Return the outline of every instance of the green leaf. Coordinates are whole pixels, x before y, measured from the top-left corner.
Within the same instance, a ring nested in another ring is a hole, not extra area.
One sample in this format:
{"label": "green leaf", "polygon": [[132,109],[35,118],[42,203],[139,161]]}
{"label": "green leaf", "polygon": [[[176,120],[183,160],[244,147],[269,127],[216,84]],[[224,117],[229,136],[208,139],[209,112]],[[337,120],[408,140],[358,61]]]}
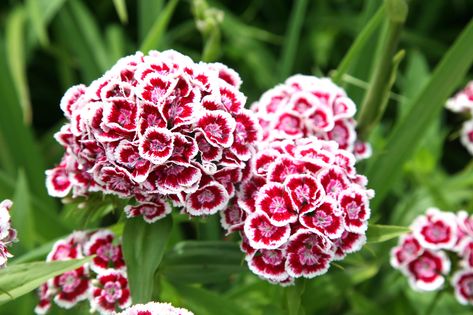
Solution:
{"label": "green leaf", "polygon": [[221,241],[185,241],[179,243],[170,251],[165,256],[160,268],[160,273],[174,283],[207,283],[228,282],[230,276],[242,272],[242,261],[243,257],[238,244]]}
{"label": "green leaf", "polygon": [[137,0],[138,12],[138,29],[139,41],[143,41],[148,33],[154,22],[161,11],[164,5],[164,0],[152,0],[154,1],[146,0]]}
{"label": "green leaf", "polygon": [[114,4],[116,10],[121,22],[125,25],[128,21],[128,15],[127,11],[126,4],[125,0],[113,0],[113,4]]}
{"label": "green leaf", "polygon": [[361,52],[366,45],[370,44],[370,38],[379,27],[384,17],[384,6],[381,6],[375,14],[361,31],[340,63],[336,71],[332,75],[332,79],[336,84],[340,84],[344,75],[347,73],[354,59],[359,58]]}
{"label": "green leaf", "polygon": [[305,15],[308,2],[307,0],[297,0],[293,2],[293,6],[290,17],[286,35],[283,47],[280,66],[280,79],[285,80],[290,74],[292,70],[294,62],[296,58],[300,36],[301,31],[304,20]]}
{"label": "green leaf", "polygon": [[161,12],[159,16],[155,21],[151,28],[148,32],[142,44],[140,49],[143,53],[147,53],[150,50],[159,48],[164,34],[176,7],[179,0],[170,0],[165,7]]}
{"label": "green leaf", "polygon": [[11,213],[12,219],[12,223],[18,233],[18,236],[21,240],[21,246],[29,250],[33,248],[38,239],[34,226],[34,215],[32,211],[31,204],[30,195],[27,180],[24,172],[20,169],[15,191],[15,196],[13,200],[14,204]]}
{"label": "green leaf", "polygon": [[367,175],[369,179],[369,185],[376,191],[376,195],[371,204],[375,210],[390,190],[396,178],[400,175],[403,164],[409,159],[418,147],[422,140],[426,130],[438,117],[447,99],[453,92],[467,72],[473,62],[473,21],[472,19],[447,53],[442,59],[436,68],[430,80],[421,92],[412,101],[409,112],[406,117],[397,123],[389,137],[381,154],[375,156],[370,160]]}
{"label": "green leaf", "polygon": [[186,306],[196,314],[203,315],[212,315],[216,314],[223,315],[246,315],[252,313],[239,304],[214,292],[200,288],[191,286],[179,285],[174,285],[182,300],[185,302]]}
{"label": "green leaf", "polygon": [[409,228],[400,226],[386,225],[371,224],[368,226],[367,237],[369,243],[375,243],[384,242],[400,236],[404,234],[409,232],[410,230]]}
{"label": "green leaf", "polygon": [[145,303],[151,301],[153,293],[154,283],[154,276],[160,264],[164,254],[172,228],[172,217],[168,216],[152,224],[145,222],[142,217],[127,219],[124,229],[123,236],[123,252],[127,268],[128,278],[131,291],[132,299],[135,303]]}
{"label": "green leaf", "polygon": [[26,6],[28,11],[29,17],[31,21],[33,30],[38,38],[40,43],[44,47],[49,44],[49,40],[46,28],[46,22],[44,14],[44,11],[41,10],[41,5],[39,0],[26,0]]}
{"label": "green leaf", "polygon": [[31,105],[28,84],[26,76],[26,59],[24,49],[24,42],[25,34],[24,30],[25,22],[25,13],[23,7],[17,7],[9,14],[6,24],[6,44],[8,64],[12,77],[15,89],[17,93],[23,113],[24,121],[29,124],[32,118]]}
{"label": "green leaf", "polygon": [[93,257],[87,257],[83,259],[62,261],[46,262],[37,262],[13,265],[7,267],[7,268],[0,270],[0,304],[3,304],[27,293],[35,289],[48,280],[56,276],[79,267],[91,260]]}

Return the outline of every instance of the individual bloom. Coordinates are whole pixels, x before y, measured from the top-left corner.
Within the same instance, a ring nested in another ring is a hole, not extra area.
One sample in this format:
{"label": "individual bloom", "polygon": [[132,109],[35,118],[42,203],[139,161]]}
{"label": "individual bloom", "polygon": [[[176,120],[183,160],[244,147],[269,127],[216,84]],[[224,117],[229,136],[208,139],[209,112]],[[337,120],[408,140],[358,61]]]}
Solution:
{"label": "individual bloom", "polygon": [[345,223],[345,227],[348,231],[356,233],[362,233],[366,231],[367,227],[367,221],[370,216],[370,211],[368,198],[363,190],[357,188],[355,189],[349,189],[342,192],[339,197],[340,206],[343,213]]}
{"label": "individual bloom", "polygon": [[168,303],[150,302],[146,304],[137,304],[132,306],[117,314],[118,315],[193,315],[193,313],[185,309],[175,307]]}
{"label": "individual bloom", "polygon": [[151,162],[140,155],[138,147],[134,145],[130,142],[126,140],[120,142],[114,152],[115,158],[118,163],[124,166],[127,172],[134,181],[138,183],[145,181],[152,169]]}
{"label": "individual bloom", "polygon": [[208,68],[217,72],[219,78],[225,81],[225,82],[238,89],[240,88],[242,81],[238,73],[232,69],[221,63],[215,62],[217,63],[209,63],[207,66]]}
{"label": "individual bloom", "polygon": [[265,213],[272,225],[279,226],[284,226],[290,223],[294,223],[297,219],[297,210],[293,208],[290,196],[286,191],[284,184],[274,183],[268,183],[261,188],[258,193],[255,206],[257,211]]}
{"label": "individual bloom", "polygon": [[234,142],[231,148],[232,152],[243,160],[249,160],[252,154],[252,145],[256,143],[261,140],[262,133],[261,128],[255,118],[249,110],[243,110],[234,116],[236,123],[234,134]]}
{"label": "individual bloom", "polygon": [[91,288],[90,302],[93,309],[97,310],[102,314],[114,314],[118,310],[123,310],[131,305],[131,300],[130,291],[128,285],[128,281],[124,273],[113,269],[109,269],[97,276],[97,280]]}
{"label": "individual bloom", "polygon": [[418,257],[423,253],[424,249],[420,244],[416,238],[410,233],[400,238],[399,245],[395,247],[391,251],[390,262],[392,267],[399,269],[403,268],[409,263]]}
{"label": "individual bloom", "polygon": [[304,169],[304,165],[295,159],[287,155],[283,155],[275,161],[268,167],[267,176],[268,180],[274,182],[283,183],[289,175],[299,174],[303,173]]}
{"label": "individual bloom", "polygon": [[244,224],[244,232],[252,248],[257,249],[275,249],[286,243],[291,233],[289,225],[281,226],[276,226],[272,224],[265,213],[255,212],[247,217]]}
{"label": "individual bloom", "polygon": [[221,211],[220,212],[221,217],[220,222],[223,228],[229,233],[239,230],[243,229],[244,220],[246,216],[244,211],[238,206],[238,202],[234,199],[233,204],[230,204]]}
{"label": "individual bloom", "polygon": [[263,177],[255,176],[248,180],[241,183],[240,188],[238,194],[238,204],[242,209],[248,213],[252,213],[252,212],[256,211],[255,202],[256,198],[258,195],[259,189],[265,185],[266,181]]}
{"label": "individual bloom", "polygon": [[198,184],[202,176],[202,173],[200,169],[190,164],[174,163],[166,163],[166,164],[156,167],[154,171],[152,172],[154,181],[154,189],[163,194],[173,194],[188,190],[192,188],[197,184]]}
{"label": "individual bloom", "polygon": [[217,110],[219,111],[208,111],[201,116],[197,122],[196,125],[202,132],[205,137],[210,144],[214,146],[218,146],[227,148],[230,147],[233,142],[233,133],[236,127],[236,123],[234,119],[227,113],[223,111]]}
{"label": "individual bloom", "polygon": [[323,187],[326,195],[330,196],[334,198],[337,198],[339,194],[347,189],[349,185],[349,181],[346,176],[342,169],[334,167],[329,167],[331,168],[326,168],[322,170],[318,173],[319,180]]}
{"label": "individual bloom", "polygon": [[334,128],[335,120],[334,122],[333,114],[328,107],[319,105],[318,105],[313,108],[313,112],[309,116],[305,122],[308,130],[314,133],[326,133]]}
{"label": "individual bloom", "polygon": [[11,200],[8,199],[4,200],[0,203],[0,240],[3,240],[8,238],[11,232],[10,233],[11,227],[11,221],[10,210],[13,204]]}
{"label": "individual bloom", "polygon": [[203,162],[205,162],[220,161],[222,157],[222,148],[211,145],[206,139],[203,134],[199,133],[196,137],[197,142],[200,155],[201,158]]}
{"label": "individual bloom", "polygon": [[335,239],[340,237],[344,231],[342,213],[337,207],[336,201],[327,197],[323,202],[310,212],[307,212],[300,216],[300,223],[308,229],[313,230],[326,236],[331,239]]}
{"label": "individual bloom", "polygon": [[82,95],[84,95],[86,91],[86,86],[82,84],[81,84],[70,87],[69,89],[68,89],[62,98],[60,102],[60,107],[64,114],[67,118],[70,118],[72,114],[76,109],[77,108],[77,104]]}
{"label": "individual bloom", "polygon": [[46,314],[49,310],[51,306],[51,303],[52,295],[50,291],[49,287],[47,283],[45,283],[39,287],[38,291],[39,301],[37,305],[35,307],[34,312],[39,315],[41,315]]}
{"label": "individual bloom", "polygon": [[86,268],[83,266],[77,269],[67,272],[55,277],[50,281],[49,285],[54,288],[57,292],[54,297],[55,303],[61,307],[68,309],[72,308],[74,306],[79,302],[87,299],[90,282],[87,272]]}
{"label": "individual bloom", "polygon": [[[461,141],[462,143],[473,156],[473,119],[470,120],[465,122],[462,127],[461,134]],[[473,113],[473,108],[472,111]]]}
{"label": "individual bloom", "polygon": [[139,85],[137,95],[143,100],[156,105],[161,103],[171,94],[173,89],[177,82],[173,80],[162,75],[152,73],[147,75]]}
{"label": "individual bloom", "polygon": [[274,123],[274,128],[273,132],[277,135],[278,138],[292,139],[296,138],[300,138],[303,134],[302,127],[303,129],[303,121],[301,117],[296,113],[288,111],[281,114],[278,118]]}
{"label": "individual bloom", "polygon": [[185,136],[179,133],[174,133],[174,148],[171,156],[169,160],[180,163],[190,163],[192,159],[196,156],[199,151],[199,148],[197,144],[196,140],[188,136]]}
{"label": "individual bloom", "polygon": [[289,241],[287,247],[287,251],[286,270],[289,275],[293,277],[300,277],[311,278],[326,273],[330,266],[330,262],[333,257],[333,252],[330,250],[328,240],[321,236],[307,231],[301,230],[301,231],[293,235]]}
{"label": "individual bloom", "polygon": [[421,291],[433,291],[442,287],[445,280],[443,274],[447,274],[450,270],[450,261],[447,255],[442,251],[435,252],[430,250],[425,250],[421,255],[407,264],[405,271],[409,279],[409,283],[413,289]]}
{"label": "individual bloom", "polygon": [[425,216],[419,216],[412,225],[413,233],[423,247],[434,250],[439,249],[452,249],[455,247],[457,240],[457,227],[456,223],[457,219],[454,213],[443,212],[435,208],[428,208]]}
{"label": "individual bloom", "polygon": [[336,260],[340,260],[344,258],[347,254],[359,251],[366,242],[367,239],[365,234],[360,234],[349,232],[345,230],[342,234],[340,238],[333,240],[335,247],[335,251],[333,259]]}
{"label": "individual bloom", "polygon": [[140,139],[139,150],[140,155],[154,164],[160,165],[167,161],[171,157],[174,147],[174,136],[172,132],[164,128],[150,127],[146,131],[142,138]]}
{"label": "individual bloom", "polygon": [[62,239],[55,242],[52,249],[47,256],[46,261],[61,261],[65,260],[82,258],[82,250],[81,246],[77,243],[69,239]]}
{"label": "individual bloom", "polygon": [[320,105],[317,97],[310,93],[306,92],[301,92],[297,93],[293,93],[289,100],[287,108],[293,111],[298,113],[302,116],[308,116],[314,112],[316,108]]}
{"label": "individual bloom", "polygon": [[269,279],[275,281],[281,281],[286,279],[288,275],[285,269],[286,257],[285,251],[281,249],[260,249],[255,252],[250,258],[247,258],[248,262],[248,266],[251,271],[256,274],[266,279]]}
{"label": "individual bloom", "polygon": [[254,172],[259,175],[264,176],[267,174],[268,169],[272,162],[276,160],[277,158],[281,156],[281,153],[276,150],[272,149],[265,149],[267,150],[260,151],[255,154],[252,160],[254,165]]}
{"label": "individual bloom", "polygon": [[209,215],[214,214],[223,209],[227,205],[229,198],[228,194],[224,187],[217,182],[212,182],[190,194],[187,199],[185,211],[192,215],[198,216],[205,215]]}
{"label": "individual bloom", "polygon": [[58,167],[46,171],[46,185],[48,192],[50,196],[57,197],[61,198],[67,196],[71,190],[72,186],[71,182],[69,178],[69,174],[64,166],[58,166]]}
{"label": "individual bloom", "polygon": [[367,159],[367,158],[371,157],[372,153],[372,149],[370,144],[368,142],[356,141],[354,145],[354,154],[357,160]]}
{"label": "individual bloom", "polygon": [[150,127],[164,128],[167,126],[167,122],[163,116],[158,106],[148,102],[144,102],[139,106],[138,113],[138,128],[140,134],[144,134],[146,130]]}
{"label": "individual bloom", "polygon": [[103,122],[106,127],[115,132],[120,133],[129,134],[134,132],[137,126],[137,107],[135,103],[128,99],[124,98],[115,98],[104,104],[103,117]]}
{"label": "individual bloom", "polygon": [[141,215],[145,221],[149,223],[153,223],[171,213],[172,209],[169,203],[164,200],[160,198],[155,198],[151,201],[141,202],[135,206],[127,205],[124,210],[128,218],[139,216]]}
{"label": "individual bloom", "polygon": [[332,105],[333,113],[335,120],[342,118],[349,118],[353,117],[356,113],[356,106],[354,102],[349,98],[345,96],[338,96],[334,101]]}
{"label": "individual bloom", "polygon": [[133,186],[130,176],[124,171],[120,169],[110,166],[106,166],[100,169],[100,173],[97,174],[96,180],[102,185],[106,188],[105,193],[114,193],[120,196],[125,197],[129,195],[131,190]]}
{"label": "individual bloom", "polygon": [[92,235],[84,247],[84,254],[88,256],[95,255],[90,265],[90,267],[94,272],[99,273],[109,268],[113,268],[117,270],[121,270],[125,269],[125,263],[123,257],[121,246],[114,243],[115,237],[113,233],[107,230],[99,230]]}
{"label": "individual bloom", "polygon": [[226,191],[229,196],[229,199],[233,197],[235,193],[235,183],[237,183],[241,182],[242,177],[242,173],[241,169],[237,168],[226,168],[217,171],[211,175],[218,182],[225,187]]}
{"label": "individual bloom", "polygon": [[162,109],[163,116],[166,120],[168,122],[168,126],[173,129],[183,125],[188,124],[193,122],[196,115],[201,109],[200,102],[199,104],[200,97],[200,93],[197,89],[196,91],[190,91],[190,94],[185,97],[183,97],[176,99],[171,99],[167,101],[163,104]]}
{"label": "individual bloom", "polygon": [[289,175],[286,179],[284,183],[285,188],[288,193],[293,205],[297,212],[301,214],[312,211],[321,201],[324,196],[324,191],[320,184],[313,176],[307,175]]}
{"label": "individual bloom", "polygon": [[448,109],[454,112],[467,112],[473,110],[473,81],[470,81],[464,89],[460,91],[454,96],[447,101],[446,106]]}
{"label": "individual bloom", "polygon": [[333,129],[327,133],[328,139],[337,142],[339,145],[340,149],[352,151],[353,144],[356,138],[356,134],[354,126],[352,121],[342,120],[335,121]]}
{"label": "individual bloom", "polygon": [[242,109],[246,101],[246,97],[239,91],[233,86],[226,84],[220,84],[218,90],[220,96],[221,102],[224,106],[227,111],[233,114],[239,113]]}
{"label": "individual bloom", "polygon": [[453,276],[451,283],[454,288],[455,296],[460,303],[464,305],[473,304],[473,270],[471,269],[458,270]]}

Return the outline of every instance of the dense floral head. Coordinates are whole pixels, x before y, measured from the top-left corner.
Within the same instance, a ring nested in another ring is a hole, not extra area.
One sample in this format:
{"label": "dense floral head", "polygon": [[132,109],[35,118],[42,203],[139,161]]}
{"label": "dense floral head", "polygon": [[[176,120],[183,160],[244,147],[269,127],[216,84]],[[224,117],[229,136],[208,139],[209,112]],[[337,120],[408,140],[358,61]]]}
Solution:
{"label": "dense floral head", "polygon": [[[399,244],[391,250],[391,265],[406,275],[412,288],[419,291],[433,291],[442,289],[444,285],[446,276],[450,274],[451,270],[455,271],[451,279],[451,283],[458,301],[463,304],[473,304],[473,218],[464,211],[456,213],[441,211],[435,208],[429,208],[425,215],[421,215],[416,218],[410,227],[411,231],[400,238]],[[452,266],[451,261],[459,263]],[[459,259],[453,258],[451,257],[457,255]]]}
{"label": "dense floral head", "polygon": [[470,81],[465,88],[447,101],[446,107],[451,111],[465,114],[470,120],[465,121],[462,126],[460,139],[462,143],[473,156],[473,81]]}
{"label": "dense floral head", "polygon": [[16,237],[17,235],[16,230],[11,227],[11,221],[10,210],[12,206],[12,202],[8,199],[0,202],[0,269],[6,266],[8,258],[13,257],[11,253],[9,252],[7,247],[9,247],[12,243],[16,241]]}
{"label": "dense floral head", "polygon": [[359,141],[355,130],[356,122],[354,118],[356,111],[356,106],[352,100],[348,98],[344,90],[333,83],[330,79],[304,75],[294,75],[286,80],[284,84],[280,84],[264,93],[258,102],[252,104],[252,110],[256,113],[262,127],[264,140],[270,142],[274,140],[291,139],[296,139],[314,136],[320,139],[337,141],[339,148],[352,152],[358,159],[368,158],[371,154],[370,144]]}
{"label": "dense floral head", "polygon": [[88,86],[78,85],[68,89],[61,102],[61,107],[69,122],[56,134],[56,138],[66,151],[59,165],[47,172],[47,186],[51,196],[64,197],[71,192],[74,197],[94,191],[135,199],[136,204],[127,207],[126,212],[129,217],[141,215],[149,222],[153,222],[167,215],[172,208],[167,203],[168,198],[177,206],[185,206],[185,211],[192,215],[209,215],[223,209],[233,195],[238,181],[261,136],[261,129],[253,112],[243,108],[247,98],[239,91],[241,81],[236,72],[221,64],[194,63],[191,59],[175,51],[170,50],[162,52],[151,51],[147,56],[140,53],[120,59],[108,72]]}
{"label": "dense floral head", "polygon": [[319,140],[312,136],[305,139],[274,141],[266,148],[257,153],[251,161],[250,176],[241,184],[235,203],[222,212],[222,222],[229,232],[240,230],[243,240],[241,249],[245,252],[249,268],[258,275],[272,282],[287,284],[294,278],[301,277],[311,278],[324,273],[328,270],[331,261],[342,259],[346,254],[359,250],[366,240],[367,223],[370,216],[369,199],[373,197],[373,191],[365,188],[366,178],[357,174],[354,167],[355,159],[352,154],[339,148],[336,142]]}
{"label": "dense floral head", "polygon": [[65,238],[57,241],[47,256],[46,261],[59,261],[82,258],[86,256],[95,255],[92,261],[83,265],[76,269],[57,276],[42,285],[39,290],[39,302],[35,309],[36,314],[46,314],[54,303],[61,308],[69,309],[84,301],[89,301],[92,307],[101,314],[111,314],[117,310],[125,309],[131,303],[126,273],[126,267],[124,263],[120,241],[110,230],[99,230],[94,232],[77,231]]}
{"label": "dense floral head", "polygon": [[185,309],[175,307],[168,303],[163,303],[151,302],[146,304],[138,304],[131,307],[117,314],[118,315],[193,315],[193,313]]}

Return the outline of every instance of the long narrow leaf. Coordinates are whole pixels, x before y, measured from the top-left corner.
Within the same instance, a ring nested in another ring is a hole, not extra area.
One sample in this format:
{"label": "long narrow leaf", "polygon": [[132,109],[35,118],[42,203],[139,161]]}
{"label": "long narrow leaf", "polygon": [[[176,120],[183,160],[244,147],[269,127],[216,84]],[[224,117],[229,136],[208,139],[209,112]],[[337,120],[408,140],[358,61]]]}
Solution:
{"label": "long narrow leaf", "polygon": [[128,21],[128,14],[125,0],[113,0],[114,5],[121,22],[125,25]]}
{"label": "long narrow leaf", "polygon": [[14,265],[8,267],[0,271],[0,305],[25,294],[33,290],[49,279],[68,271],[73,270],[81,266],[91,260],[92,256],[87,258],[76,260],[59,261],[49,262],[37,262]]}
{"label": "long narrow leaf", "polygon": [[168,242],[172,227],[172,217],[169,216],[152,224],[147,223],[140,217],[129,219],[126,222],[123,234],[123,252],[126,264],[133,303],[145,303],[151,301],[154,287],[154,276],[161,262]]}
{"label": "long narrow leaf", "polygon": [[30,194],[26,177],[22,169],[20,170],[15,191],[15,196],[13,200],[14,206],[11,213],[13,226],[14,226],[21,237],[21,246],[29,250],[33,248],[36,241],[38,241],[34,227],[34,215],[32,211]]}
{"label": "long narrow leaf", "polygon": [[373,208],[377,207],[390,190],[395,180],[400,174],[399,170],[417,148],[422,139],[423,134],[435,120],[442,108],[446,100],[452,93],[466,73],[473,62],[473,21],[472,19],[445,56],[438,65],[428,83],[418,96],[412,100],[413,104],[408,106],[410,110],[404,119],[397,123],[388,140],[382,153],[374,157],[369,166],[367,174],[370,182],[370,186],[376,190],[376,196],[373,202]]}
{"label": "long narrow leaf", "polygon": [[44,11],[41,10],[41,6],[39,0],[26,0],[26,4],[29,16],[33,26],[34,31],[40,42],[42,46],[48,46],[49,40],[46,28],[46,20],[44,16]]}

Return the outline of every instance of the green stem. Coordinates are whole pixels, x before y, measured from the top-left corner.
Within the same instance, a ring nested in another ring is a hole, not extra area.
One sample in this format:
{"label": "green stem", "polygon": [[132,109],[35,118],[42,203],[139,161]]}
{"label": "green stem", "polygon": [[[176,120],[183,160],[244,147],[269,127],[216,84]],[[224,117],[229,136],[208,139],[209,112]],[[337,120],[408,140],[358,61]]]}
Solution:
{"label": "green stem", "polygon": [[286,39],[284,42],[283,50],[281,60],[280,76],[281,80],[285,80],[291,72],[294,62],[298,46],[299,39],[308,1],[306,0],[296,0],[290,16],[289,25],[287,34]]}
{"label": "green stem", "polygon": [[391,77],[393,66],[393,58],[396,51],[400,36],[403,27],[404,21],[399,21],[391,19],[388,23],[386,31],[381,33],[383,39],[377,52],[377,58],[371,78],[370,83],[370,87],[367,92],[363,101],[358,119],[358,126],[359,134],[362,139],[366,139],[374,126],[378,118],[382,113],[386,94],[390,92],[390,86],[389,82]]}
{"label": "green stem", "polygon": [[345,75],[352,64],[353,60],[358,56],[367,43],[369,39],[382,22],[384,17],[384,6],[381,6],[375,14],[366,25],[361,32],[357,37],[339,65],[336,71],[332,74],[332,78],[333,82],[339,85]]}
{"label": "green stem", "polygon": [[431,315],[435,309],[436,306],[442,295],[445,290],[440,290],[438,291],[437,291],[431,302],[429,304],[424,314],[425,315]]}

